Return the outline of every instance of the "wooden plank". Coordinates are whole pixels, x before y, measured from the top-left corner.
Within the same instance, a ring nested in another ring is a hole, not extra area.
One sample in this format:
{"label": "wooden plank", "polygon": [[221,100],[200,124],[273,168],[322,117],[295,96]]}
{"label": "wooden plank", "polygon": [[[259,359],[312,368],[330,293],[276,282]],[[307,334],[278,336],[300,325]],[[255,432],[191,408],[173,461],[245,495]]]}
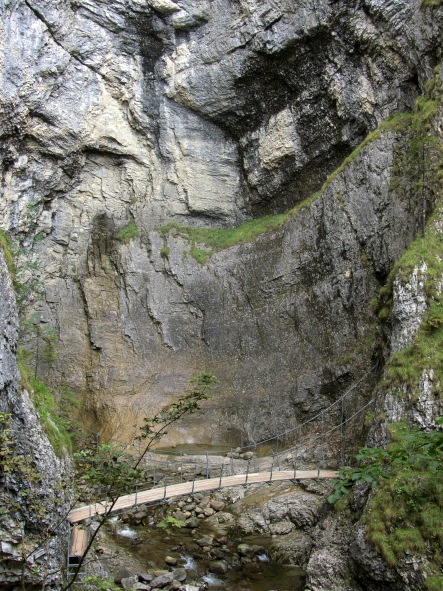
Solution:
{"label": "wooden plank", "polygon": [[[167,486],[165,496],[165,487],[159,487],[144,491],[140,491],[136,494],[125,495],[120,497],[115,504],[112,511],[128,508],[136,504],[143,504],[177,496],[187,495],[196,492],[218,489],[220,484],[220,478],[195,480],[194,484],[190,482]],[[96,504],[80,507],[71,511],[68,518],[71,523],[76,523],[93,516],[106,513],[109,504],[96,503]],[[275,471],[271,472],[249,473],[247,477],[247,484],[266,482],[272,477],[272,481],[294,480],[294,471]],[[306,471],[296,470],[296,480],[323,478],[336,478],[338,473],[331,470],[312,470]],[[226,487],[246,484],[246,474],[222,477],[221,487]]]}
{"label": "wooden plank", "polygon": [[71,532],[71,542],[70,557],[79,557],[83,556],[87,543],[87,529],[78,525],[74,525]]}

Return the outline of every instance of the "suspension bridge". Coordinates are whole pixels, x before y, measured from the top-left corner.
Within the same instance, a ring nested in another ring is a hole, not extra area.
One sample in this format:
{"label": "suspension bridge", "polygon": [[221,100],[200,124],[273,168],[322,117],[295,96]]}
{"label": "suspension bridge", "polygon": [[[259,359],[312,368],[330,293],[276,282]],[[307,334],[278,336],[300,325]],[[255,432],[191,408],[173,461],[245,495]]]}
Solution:
{"label": "suspension bridge", "polygon": [[[106,498],[100,501],[71,510],[67,519],[73,524],[95,516],[107,513],[110,508],[114,512],[142,504],[164,500],[177,496],[192,494],[196,492],[214,490],[232,486],[258,483],[319,478],[336,478],[337,470],[324,468],[326,462],[340,466],[344,465],[346,441],[345,428],[374,403],[374,398],[352,413],[346,413],[345,405],[349,400],[350,394],[374,368],[372,368],[356,382],[338,399],[316,415],[295,427],[251,445],[238,448],[226,457],[226,450],[208,452],[197,457],[188,457],[182,452],[168,452],[167,457],[179,456],[178,460],[159,460],[159,455],[154,452],[147,455],[147,465],[152,464],[152,482],[140,483],[133,493],[120,496],[117,500],[110,501]],[[298,442],[273,453],[271,457],[257,458],[257,450],[259,446],[276,444],[290,437]],[[181,482],[168,485],[166,476],[161,477],[160,468],[162,464],[165,472],[177,471]],[[316,429],[306,441],[300,441],[300,435],[304,429],[311,429],[314,425]],[[184,481],[186,464],[193,466],[193,474],[189,480]],[[303,470],[301,464],[306,454],[311,456],[309,469]],[[330,453],[333,448],[338,448],[339,458],[331,458]],[[316,451],[317,458],[313,462],[313,453],[309,454],[308,448]],[[331,425],[331,414],[339,421]],[[197,468],[200,464],[199,476],[203,473],[203,478],[197,478]],[[241,457],[242,453],[246,459],[234,460],[234,457]],[[161,487],[156,485],[162,477]],[[213,472],[217,472],[217,477],[212,477]],[[283,469],[285,463],[289,469]],[[215,461],[210,462],[210,455]],[[150,485],[148,490],[142,489]]]}
{"label": "suspension bridge", "polygon": [[332,470],[318,470],[290,470],[239,474],[224,477],[195,480],[188,482],[155,488],[121,496],[113,503],[105,501],[92,504],[72,510],[69,515],[69,521],[73,524],[95,516],[107,513],[109,508],[112,513],[135,506],[168,499],[175,496],[190,495],[199,492],[214,490],[229,487],[267,482],[271,483],[286,480],[298,480],[324,478],[335,478],[339,472]]}
{"label": "suspension bridge", "polygon": [[[370,369],[339,398],[325,409],[305,422],[251,445],[236,449],[227,454],[225,449],[193,456],[171,451],[162,456],[154,451],[147,455],[147,472],[152,469],[152,479],[147,482],[139,483],[132,493],[113,498],[104,497],[99,501],[72,509],[67,517],[73,527],[71,534],[70,559],[83,556],[87,543],[87,530],[79,524],[96,516],[118,512],[138,505],[164,502],[173,497],[236,486],[313,479],[332,479],[338,476],[337,468],[345,465],[347,457],[347,442],[350,438],[349,426],[374,403],[374,398],[365,403],[356,411],[350,403],[350,395],[374,368]],[[270,455],[258,455],[258,448],[273,445],[278,448]],[[287,440],[297,441],[279,450],[278,446]]]}

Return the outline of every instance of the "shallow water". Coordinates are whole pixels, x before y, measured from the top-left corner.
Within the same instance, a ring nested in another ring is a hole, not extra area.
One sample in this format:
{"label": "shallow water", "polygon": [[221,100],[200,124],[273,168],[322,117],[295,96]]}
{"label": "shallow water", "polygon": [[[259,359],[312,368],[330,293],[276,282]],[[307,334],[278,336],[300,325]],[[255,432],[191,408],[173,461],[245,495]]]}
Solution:
{"label": "shallow water", "polygon": [[115,530],[115,531],[118,536],[122,536],[131,539],[135,539],[139,536],[136,530],[130,527],[125,525],[126,526],[117,526]]}
{"label": "shallow water", "polygon": [[155,453],[166,455],[175,455],[180,456],[181,453],[188,455],[205,455],[206,451],[210,455],[224,455],[232,450],[232,448],[228,446],[212,446],[204,444],[181,444],[173,446],[155,448]]}
{"label": "shallow water", "polygon": [[[258,557],[258,561],[230,568],[225,575],[209,573],[208,569],[209,559],[195,543],[192,538],[188,529],[178,529],[168,534],[159,528],[150,526],[128,526],[120,522],[116,522],[111,525],[113,535],[119,545],[125,547],[134,557],[148,568],[162,569],[166,567],[164,560],[165,556],[170,555],[179,557],[178,567],[186,568],[188,575],[188,584],[193,580],[203,580],[207,585],[209,591],[301,591],[304,587],[304,573],[300,568],[280,565],[270,562],[266,551]],[[256,544],[267,548],[270,542],[270,538],[265,536],[244,538],[240,541],[251,545]],[[235,551],[236,544],[240,542],[238,539],[231,549]],[[199,534],[203,535],[205,528],[201,527]]]}

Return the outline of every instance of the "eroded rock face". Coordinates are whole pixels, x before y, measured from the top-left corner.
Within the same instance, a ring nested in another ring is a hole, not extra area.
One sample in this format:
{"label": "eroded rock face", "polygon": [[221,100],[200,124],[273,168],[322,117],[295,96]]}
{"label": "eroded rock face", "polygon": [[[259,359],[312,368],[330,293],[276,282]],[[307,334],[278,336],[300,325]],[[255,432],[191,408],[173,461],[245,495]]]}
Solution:
{"label": "eroded rock face", "polygon": [[[439,57],[442,10],[419,7],[419,0],[399,0],[308,4],[283,0],[264,2],[133,0],[126,2],[21,0],[3,7],[4,47],[1,124],[3,180],[0,207],[2,224],[20,239],[24,249],[20,278],[37,291],[29,297],[30,311],[56,330],[60,355],[51,369],[52,380],[68,384],[82,395],[89,415],[125,436],[136,420],[153,412],[183,389],[192,374],[204,368],[216,372],[224,386],[208,410],[206,422],[191,421],[184,427],[188,441],[258,440],[326,406],[374,365],[370,346],[372,319],[367,304],[396,259],[416,233],[414,202],[408,212],[389,192],[396,138],[388,133],[368,147],[309,209],[303,209],[282,228],[253,242],[214,254],[203,266],[190,255],[193,245],[178,237],[166,238],[154,228],[165,222],[184,222],[194,225],[230,226],[261,213],[280,212],[321,186],[327,173],[385,116],[410,106]],[[364,399],[377,377],[368,373],[358,394]],[[126,243],[118,234],[129,226],[136,229]],[[178,430],[170,439],[184,439]]]}
{"label": "eroded rock face", "polygon": [[18,390],[17,347],[17,336],[18,322],[14,295],[10,278],[0,249],[0,363],[0,412],[2,416],[2,434],[7,436],[7,442],[2,436],[2,471],[0,475],[0,499],[7,512],[2,514],[0,520],[0,585],[3,590],[14,589],[23,583],[27,589],[40,589],[45,577],[47,587],[58,586],[62,578],[61,568],[65,565],[67,546],[67,525],[63,518],[69,507],[69,485],[66,477],[69,470],[69,462],[60,460],[55,454],[47,437],[41,428],[39,418],[31,402],[27,390]]}

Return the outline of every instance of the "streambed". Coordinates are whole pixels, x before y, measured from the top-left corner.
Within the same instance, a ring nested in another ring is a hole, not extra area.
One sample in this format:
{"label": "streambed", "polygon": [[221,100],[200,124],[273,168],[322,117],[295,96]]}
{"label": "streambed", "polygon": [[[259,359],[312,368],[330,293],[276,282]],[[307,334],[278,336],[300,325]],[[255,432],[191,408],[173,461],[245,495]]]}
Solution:
{"label": "streambed", "polygon": [[[183,584],[193,585],[200,589],[205,588],[209,591],[220,591],[224,588],[228,591],[301,591],[304,587],[304,574],[302,568],[277,564],[267,558],[272,536],[252,536],[240,537],[236,535],[224,536],[217,535],[203,519],[197,530],[183,527],[173,527],[166,531],[157,526],[170,512],[170,508],[160,506],[153,508],[149,508],[147,516],[140,525],[129,524],[120,519],[115,519],[107,526],[108,534],[115,545],[122,549],[149,573],[169,568],[165,560],[168,557],[178,561],[171,569],[186,569],[186,580]],[[249,558],[237,551],[239,547],[261,548],[255,555]],[[226,572],[211,572],[217,563],[226,563]],[[211,546],[202,546],[201,541],[213,537]],[[127,521],[129,516],[122,517]]]}

